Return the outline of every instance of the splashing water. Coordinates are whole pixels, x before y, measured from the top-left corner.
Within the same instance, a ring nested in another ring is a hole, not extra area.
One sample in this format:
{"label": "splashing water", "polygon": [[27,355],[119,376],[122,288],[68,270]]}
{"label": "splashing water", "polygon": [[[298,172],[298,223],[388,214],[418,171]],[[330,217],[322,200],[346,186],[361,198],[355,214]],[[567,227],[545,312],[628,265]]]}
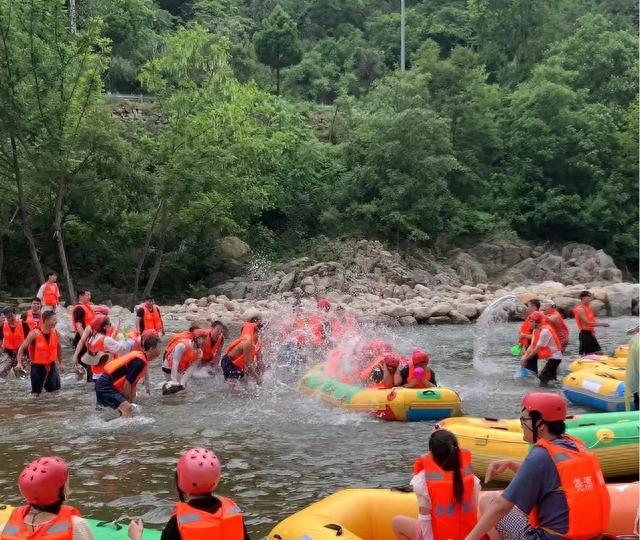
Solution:
{"label": "splashing water", "polygon": [[493,344],[493,335],[498,324],[508,322],[511,314],[518,311],[518,301],[515,295],[510,294],[503,296],[489,304],[477,320],[474,329],[473,352],[473,365],[476,370],[487,375],[496,374],[503,371],[504,367],[489,359],[489,351],[497,349]]}

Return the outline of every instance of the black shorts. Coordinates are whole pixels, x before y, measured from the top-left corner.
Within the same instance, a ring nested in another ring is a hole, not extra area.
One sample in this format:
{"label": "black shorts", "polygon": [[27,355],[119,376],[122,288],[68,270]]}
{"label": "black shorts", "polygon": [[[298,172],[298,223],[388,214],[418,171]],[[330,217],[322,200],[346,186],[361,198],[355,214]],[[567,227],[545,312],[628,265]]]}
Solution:
{"label": "black shorts", "polygon": [[539,356],[535,355],[534,356],[528,359],[526,363],[526,369],[527,369],[537,374],[538,374],[538,357]]}
{"label": "black shorts", "polygon": [[172,369],[170,368],[163,367],[161,368],[164,373],[167,374],[171,375],[172,371]]}
{"label": "black shorts", "polygon": [[238,380],[244,378],[245,372],[236,367],[232,362],[231,358],[227,355],[224,355],[221,360],[221,366],[223,373],[224,379],[227,380],[231,379],[234,380]]}
{"label": "black shorts", "polygon": [[550,358],[544,361],[544,366],[539,374],[539,378],[541,383],[546,383],[552,380],[554,381],[557,380],[557,373],[561,360],[557,359]]}
{"label": "black shorts", "polygon": [[590,331],[582,330],[579,334],[579,355],[587,355],[601,352],[601,347],[594,334]]}
{"label": "black shorts", "polygon": [[32,363],[30,371],[31,385],[31,393],[36,394],[40,394],[43,389],[47,392],[53,392],[61,389],[61,383],[59,374],[56,363],[54,362],[47,365]]}
{"label": "black shorts", "polygon": [[116,409],[126,400],[123,395],[114,388],[112,379],[108,374],[103,374],[95,381],[95,388],[97,401],[98,405],[109,408]]}

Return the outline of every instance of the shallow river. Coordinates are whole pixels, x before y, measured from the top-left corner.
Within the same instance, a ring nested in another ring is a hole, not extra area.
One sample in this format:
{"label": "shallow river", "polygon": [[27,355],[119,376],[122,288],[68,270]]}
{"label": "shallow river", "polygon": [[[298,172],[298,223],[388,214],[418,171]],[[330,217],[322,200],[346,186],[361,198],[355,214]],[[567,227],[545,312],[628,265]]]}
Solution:
{"label": "shallow river", "polygon": [[[388,487],[408,485],[413,459],[424,451],[433,423],[388,423],[338,410],[298,393],[292,378],[273,371],[254,398],[230,397],[221,379],[197,381],[188,391],[161,398],[158,386],[162,378],[158,364],[152,370],[152,396],[141,395],[141,416],[131,421],[114,420],[107,422],[95,415],[93,407],[94,394],[86,385],[78,385],[68,372],[64,377],[61,395],[30,398],[28,381],[0,380],[0,452],[0,502],[19,504],[16,478],[23,465],[40,454],[58,454],[71,464],[71,502],[87,517],[101,519],[140,514],[150,527],[160,527],[166,522],[176,497],[173,472],[178,454],[190,447],[200,445],[214,449],[222,460],[224,474],[218,491],[234,498],[244,512],[251,537],[262,538],[281,519],[317,499],[345,487]],[[519,326],[515,323],[502,323],[484,329],[472,325],[405,328],[391,331],[400,350],[409,351],[413,345],[428,349],[440,384],[457,390],[462,397],[465,414],[475,416],[518,417],[518,401],[526,389],[512,379],[517,361],[508,354]],[[628,340],[623,331],[637,322],[633,317],[610,319],[611,328],[598,330],[605,353]],[[486,346],[486,356],[473,368],[474,337]],[[571,356],[576,353],[576,336],[572,336]]]}

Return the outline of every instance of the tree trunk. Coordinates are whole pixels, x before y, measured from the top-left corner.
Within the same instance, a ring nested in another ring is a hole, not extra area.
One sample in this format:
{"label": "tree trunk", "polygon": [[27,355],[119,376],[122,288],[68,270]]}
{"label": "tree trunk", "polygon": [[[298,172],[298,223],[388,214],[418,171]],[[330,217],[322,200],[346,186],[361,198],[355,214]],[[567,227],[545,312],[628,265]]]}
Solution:
{"label": "tree trunk", "polygon": [[280,68],[278,67],[276,67],[276,74],[277,84],[276,95],[279,96],[280,90]]}
{"label": "tree trunk", "polygon": [[0,291],[2,287],[3,268],[4,258],[4,234],[0,232]]}
{"label": "tree trunk", "polygon": [[160,240],[156,257],[156,259],[143,293],[145,297],[151,294],[152,289],[159,274],[161,268],[165,245],[168,232],[168,204],[163,204],[161,209],[160,224]]}
{"label": "tree trunk", "polygon": [[56,199],[54,218],[54,235],[56,239],[61,266],[63,276],[66,283],[68,299],[70,303],[74,302],[76,297],[72,279],[69,271],[65,248],[64,245],[62,229],[62,210],[65,187],[65,182],[61,179],[58,184],[58,191]]}
{"label": "tree trunk", "polygon": [[14,177],[16,182],[18,194],[18,204],[20,211],[22,222],[22,226],[23,232],[27,240],[30,254],[35,272],[39,281],[38,287],[44,282],[44,273],[40,261],[24,199],[24,192],[22,182],[21,171],[18,157],[16,140],[14,136],[10,136],[12,152],[13,167]]}
{"label": "tree trunk", "polygon": [[77,25],[76,4],[76,0],[69,0],[69,17],[70,29],[72,34],[77,34]]}
{"label": "tree trunk", "polygon": [[145,243],[141,257],[140,256],[136,270],[132,295],[131,304],[133,309],[137,302],[140,277],[145,259],[148,254],[158,216],[166,201],[162,200],[157,209],[150,227],[148,231]]}

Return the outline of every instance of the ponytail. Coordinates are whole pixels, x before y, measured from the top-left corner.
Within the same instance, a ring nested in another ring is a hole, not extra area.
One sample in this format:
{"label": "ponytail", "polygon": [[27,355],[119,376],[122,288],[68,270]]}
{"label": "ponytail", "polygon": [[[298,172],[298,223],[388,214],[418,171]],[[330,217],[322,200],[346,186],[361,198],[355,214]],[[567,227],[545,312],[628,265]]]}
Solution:
{"label": "ponytail", "polygon": [[449,461],[453,470],[453,487],[454,499],[456,503],[461,504],[463,503],[464,491],[464,486],[461,472],[460,451],[457,446],[452,448],[452,455]]}
{"label": "ponytail", "polygon": [[464,485],[461,470],[461,453],[459,448],[457,439],[453,433],[444,429],[438,429],[432,434],[429,440],[429,450],[434,460],[439,467],[446,471],[452,472],[453,476],[453,486],[454,502],[458,504],[462,504],[464,499]]}

